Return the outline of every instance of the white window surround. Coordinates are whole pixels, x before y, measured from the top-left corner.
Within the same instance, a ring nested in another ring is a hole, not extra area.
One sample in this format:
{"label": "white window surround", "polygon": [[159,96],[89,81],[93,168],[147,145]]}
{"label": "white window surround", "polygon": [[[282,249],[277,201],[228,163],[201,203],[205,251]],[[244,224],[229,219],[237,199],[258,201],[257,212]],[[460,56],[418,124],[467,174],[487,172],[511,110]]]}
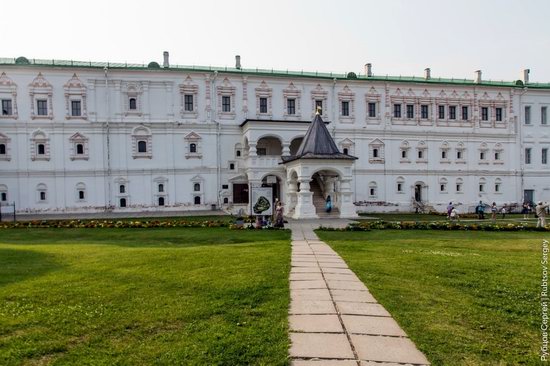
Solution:
{"label": "white window surround", "polygon": [[[152,159],[152,135],[150,129],[144,126],[138,126],[133,129],[131,139],[132,137],[132,156],[134,159],[143,158]],[[138,147],[138,141],[145,141],[146,145],[146,152],[139,152]]]}
{"label": "white window surround", "polygon": [[368,194],[369,198],[375,198],[378,196],[377,183],[373,181],[370,181],[368,185]]}
{"label": "white window surround", "polygon": [[[194,202],[195,197],[199,196],[200,198],[201,204],[205,204],[204,199],[204,194],[205,190],[204,185],[204,179],[201,175],[197,175],[190,179],[191,184],[190,195],[190,201],[192,205],[195,205]],[[194,190],[195,184],[199,184],[200,191],[196,191]]]}
{"label": "white window surround", "polygon": [[[489,164],[489,159],[487,155],[489,151],[489,149],[487,143],[484,142],[480,144],[478,158],[478,164],[483,164],[481,165],[488,164]],[[481,154],[483,153],[484,155],[484,159],[481,159]]]}
{"label": "white window surround", "polygon": [[[448,193],[448,181],[446,178],[442,178],[439,180],[439,184],[440,188],[439,193],[444,194]],[[442,188],[444,189],[441,189]]]}
{"label": "white window surround", "polygon": [[[400,151],[399,155],[400,163],[409,163],[411,162],[410,157],[410,146],[408,141],[405,140],[401,142],[400,147]],[[403,157],[403,152],[405,155],[405,157]]]}
{"label": "white window surround", "polygon": [[[398,176],[396,180],[396,192],[399,194],[405,194],[405,180],[402,176]],[[401,190],[399,190],[399,185],[401,185]]]}
{"label": "white window surround", "polygon": [[311,118],[314,118],[316,111],[316,101],[322,101],[322,111],[321,118],[327,119],[329,114],[328,113],[328,92],[320,85],[322,84],[317,84],[315,88],[311,92],[311,101],[312,109]]}
{"label": "white window surround", "polygon": [[[6,185],[2,184],[0,184],[0,202],[7,202],[9,201],[8,188]],[[4,194],[6,195],[6,199],[7,200],[3,201],[1,196],[3,195]]]}
{"label": "white window surround", "polygon": [[[283,90],[283,94],[284,106],[283,115],[285,119],[297,119],[301,118],[301,90],[294,86],[294,85],[291,81],[287,88]],[[295,99],[295,114],[288,114],[288,99]]]}
{"label": "white window surround", "polygon": [[[30,109],[31,119],[53,119],[53,88],[51,84],[47,81],[40,72],[37,77],[29,85],[30,105]],[[47,115],[38,115],[37,106],[37,100],[46,100],[47,108]]]}
{"label": "white window surround", "polygon": [[[339,118],[342,123],[353,123],[355,120],[355,94],[346,84],[343,89],[338,93],[338,102]],[[342,102],[349,102],[349,115],[345,117],[342,113]]]}
{"label": "white window surround", "polygon": [[[69,138],[71,148],[70,153],[70,160],[89,160],[89,145],[87,137],[77,132]],[[77,154],[77,145],[82,143],[83,147],[83,154]]]}
{"label": "white window surround", "polygon": [[[494,191],[495,194],[502,194],[502,180],[499,178],[495,178]],[[498,185],[498,190],[497,188]]]}
{"label": "white window surround", "polygon": [[[186,159],[196,158],[198,159],[202,158],[202,144],[200,143],[202,139],[202,137],[196,133],[192,132],[187,135],[184,137],[186,153],[185,155]],[[191,144],[195,144],[196,148],[196,152],[192,152],[190,148]]]}
{"label": "white window surround", "polygon": [[[375,139],[369,143],[369,163],[374,164],[383,164],[385,160],[384,144],[381,140],[377,139]],[[376,158],[374,155],[374,149],[378,149],[378,155]]]}
{"label": "white window surround", "polygon": [[[43,183],[41,183],[36,186],[36,202],[41,204],[46,203],[48,203],[48,200],[47,185]],[[41,193],[43,193],[45,194],[45,198],[43,201],[41,198]]]}
{"label": "white window surround", "polygon": [[[427,144],[423,141],[419,141],[416,148],[416,163],[427,163],[428,161],[428,154],[427,156],[428,151]],[[421,151],[422,153],[422,158],[417,157],[420,156],[417,154]]]}
{"label": "white window surround", "polygon": [[12,81],[3,71],[0,75],[0,100],[6,99],[7,100],[11,100],[12,110],[10,115],[3,115],[0,112],[0,119],[18,119],[17,94],[17,84]]}
{"label": "white window surround", "polygon": [[[180,113],[182,118],[198,118],[198,100],[199,86],[193,80],[189,74],[183,83],[179,85],[181,105]],[[185,110],[185,95],[191,95],[193,98],[193,110],[189,111]]]}
{"label": "white window surround", "polygon": [[[87,120],[87,89],[86,87],[77,76],[75,72],[70,80],[64,85],[65,97],[65,108],[66,112],[65,118],[69,120],[72,119],[76,119]],[[81,107],[81,116],[73,116],[71,108],[72,108],[72,101],[80,101]]]}
{"label": "white window surround", "polygon": [[[123,94],[125,98],[123,98],[123,109],[125,116],[141,116],[143,113],[142,109],[143,101],[142,103],[143,93],[143,87],[142,83],[136,82],[129,82],[124,84],[123,89],[124,90]],[[136,103],[136,109],[130,109],[130,99],[135,97]]]}
{"label": "white window surround", "polygon": [[[457,178],[455,184],[455,189],[457,194],[462,194],[464,193],[463,186],[463,179],[461,178]],[[456,188],[460,188],[461,189],[456,189]]]}
{"label": "white window surround", "polygon": [[[372,86],[369,90],[365,95],[366,111],[365,116],[367,124],[371,124],[376,125],[381,123],[381,94]],[[368,103],[375,103],[376,109],[376,113],[374,117],[369,117],[368,108]]]}
{"label": "white window surround", "polygon": [[[153,191],[152,193],[154,201],[153,204],[154,206],[158,206],[159,197],[163,197],[164,199],[164,205],[162,206],[168,206],[169,202],[168,197],[168,180],[166,177],[160,176],[162,177],[157,177],[153,179]],[[163,190],[161,193],[159,190],[159,185],[162,184],[163,186]]]}
{"label": "white window surround", "polygon": [[[227,77],[223,79],[222,85],[217,86],[217,90],[218,118],[223,119],[234,119],[236,116],[236,87],[232,85],[232,84]],[[230,111],[226,112],[223,111],[222,100],[224,96],[226,97],[230,97]]]}
{"label": "white window surround", "polygon": [[[80,182],[76,184],[75,189],[75,201],[78,202],[85,202],[87,201],[87,197],[86,186],[83,182]],[[84,198],[82,198],[81,200],[79,192],[82,191],[84,192]]]}
{"label": "white window surround", "polygon": [[[448,142],[446,141],[445,141],[441,144],[440,151],[440,163],[449,164],[451,161],[449,156],[450,150],[450,146]],[[443,158],[443,152],[445,152],[445,158]]]}
{"label": "white window surround", "polygon": [[[262,81],[259,86],[255,88],[256,100],[256,118],[272,118],[272,90],[265,81]],[[261,114],[260,107],[260,98],[267,98],[267,112]]]}
{"label": "white window surround", "polygon": [[[463,142],[459,142],[456,147],[455,149],[456,155],[456,159],[455,163],[460,164],[466,164],[466,150],[465,146]],[[458,155],[459,151],[461,155],[461,157],[459,160]]]}
{"label": "white window surround", "polygon": [[[499,143],[497,143],[493,148],[493,164],[497,164],[501,165],[504,164],[503,156],[502,155],[504,150],[501,144]],[[495,158],[495,154],[498,153],[498,159]]]}
{"label": "white window surround", "polygon": [[351,140],[347,138],[338,143],[340,152],[343,152],[344,148],[348,149],[348,155],[352,155],[353,156],[355,152],[355,143]]}
{"label": "white window surround", "polygon": [[0,154],[0,161],[10,161],[11,159],[10,150],[11,152],[11,143],[10,145],[11,140],[7,135],[0,133],[0,144],[4,144],[5,145],[6,153],[4,154]]}
{"label": "white window surround", "polygon": [[[50,161],[50,140],[47,134],[43,131],[39,129],[33,132],[31,136],[30,143],[30,153],[32,161]],[[39,143],[44,145],[44,154],[39,154],[38,147]]]}

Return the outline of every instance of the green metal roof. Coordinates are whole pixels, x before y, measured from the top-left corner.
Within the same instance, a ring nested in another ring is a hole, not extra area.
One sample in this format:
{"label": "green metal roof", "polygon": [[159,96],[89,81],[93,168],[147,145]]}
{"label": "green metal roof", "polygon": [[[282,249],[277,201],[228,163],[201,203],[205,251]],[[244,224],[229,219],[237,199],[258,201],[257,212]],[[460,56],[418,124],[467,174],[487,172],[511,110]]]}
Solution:
{"label": "green metal roof", "polygon": [[[224,67],[185,65],[172,65],[168,68],[162,68],[158,69],[149,67],[147,64],[100,62],[45,59],[28,59],[29,63],[20,63],[16,62],[16,58],[0,58],[0,66],[14,65],[24,67],[42,66],[55,67],[63,67],[86,68],[96,69],[101,68],[136,70],[148,70],[156,72],[164,71],[205,72],[211,72],[215,71],[227,73],[242,74],[264,76],[287,77],[300,77],[326,79],[351,80],[367,80],[374,81],[407,82],[430,84],[437,84],[476,85],[499,87],[523,87],[523,84],[517,86],[516,81],[502,81],[484,80],[480,83],[475,83],[473,79],[437,78],[431,78],[427,80],[423,77],[415,76],[391,76],[375,75],[368,77],[363,74],[348,78],[346,73],[332,73],[320,72],[261,69],[257,68],[253,69]],[[550,83],[528,83],[526,87],[537,89],[550,89]]]}

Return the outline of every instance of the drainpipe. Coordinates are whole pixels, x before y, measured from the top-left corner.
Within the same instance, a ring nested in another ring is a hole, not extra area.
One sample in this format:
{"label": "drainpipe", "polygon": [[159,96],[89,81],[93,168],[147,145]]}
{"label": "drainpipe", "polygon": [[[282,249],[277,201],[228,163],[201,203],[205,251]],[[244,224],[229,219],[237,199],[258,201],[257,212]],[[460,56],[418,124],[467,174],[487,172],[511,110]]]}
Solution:
{"label": "drainpipe", "polygon": [[217,185],[217,207],[221,209],[221,203],[220,199],[221,193],[221,157],[220,136],[220,132],[221,127],[220,123],[214,116],[216,111],[215,108],[217,108],[217,103],[216,96],[217,98],[216,87],[215,82],[218,75],[218,71],[214,71],[213,76],[211,83],[212,86],[210,91],[211,93],[211,106],[210,121],[216,123],[216,151]]}
{"label": "drainpipe", "polygon": [[105,126],[106,128],[106,132],[107,166],[107,199],[108,201],[107,210],[110,210],[112,206],[112,200],[111,177],[111,163],[110,154],[111,156],[110,147],[110,126],[109,122],[110,116],[110,102],[108,84],[108,68],[104,66],[105,91],[105,103],[107,107],[107,117]]}

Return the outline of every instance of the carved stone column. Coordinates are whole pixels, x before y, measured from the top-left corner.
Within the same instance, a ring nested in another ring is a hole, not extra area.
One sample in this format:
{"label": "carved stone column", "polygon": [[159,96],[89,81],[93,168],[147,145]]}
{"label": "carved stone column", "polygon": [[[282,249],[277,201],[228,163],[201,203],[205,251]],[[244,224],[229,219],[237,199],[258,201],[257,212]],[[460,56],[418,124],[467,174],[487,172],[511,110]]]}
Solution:
{"label": "carved stone column", "polygon": [[290,143],[288,142],[283,142],[282,145],[282,156],[290,156]]}
{"label": "carved stone column", "polygon": [[303,177],[298,180],[300,183],[300,190],[297,194],[297,203],[295,208],[295,212],[293,218],[297,219],[318,218],[312,199],[313,197],[313,192],[310,191],[310,177],[304,178]]}
{"label": "carved stone column", "polygon": [[297,201],[297,181],[295,180],[290,179],[288,180],[287,181],[287,188],[286,201],[283,201],[285,213],[287,215],[296,207]]}
{"label": "carved stone column", "polygon": [[353,202],[353,193],[351,189],[351,179],[341,179],[340,184],[340,218],[356,218],[358,217],[355,206]]}

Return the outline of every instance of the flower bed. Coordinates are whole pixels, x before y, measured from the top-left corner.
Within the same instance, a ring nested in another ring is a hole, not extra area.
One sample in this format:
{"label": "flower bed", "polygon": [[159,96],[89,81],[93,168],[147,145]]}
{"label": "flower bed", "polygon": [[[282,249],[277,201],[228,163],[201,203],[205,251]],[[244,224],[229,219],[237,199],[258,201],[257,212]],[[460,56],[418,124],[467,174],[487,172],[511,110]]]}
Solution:
{"label": "flower bed", "polygon": [[0,223],[0,228],[8,229],[11,228],[155,228],[168,227],[172,228],[179,227],[229,227],[231,223],[223,221],[197,221],[175,220],[130,220],[126,221],[116,220],[32,220],[34,221],[13,222]]}
{"label": "flower bed", "polygon": [[336,228],[320,227],[319,230],[330,231],[369,231],[374,229],[379,230],[391,229],[404,230],[452,230],[475,231],[550,231],[550,226],[548,225],[544,228],[538,228],[521,223],[521,224],[510,223],[504,224],[465,224],[449,222],[425,222],[405,221],[397,222],[377,221],[367,222],[353,223],[344,228]]}

